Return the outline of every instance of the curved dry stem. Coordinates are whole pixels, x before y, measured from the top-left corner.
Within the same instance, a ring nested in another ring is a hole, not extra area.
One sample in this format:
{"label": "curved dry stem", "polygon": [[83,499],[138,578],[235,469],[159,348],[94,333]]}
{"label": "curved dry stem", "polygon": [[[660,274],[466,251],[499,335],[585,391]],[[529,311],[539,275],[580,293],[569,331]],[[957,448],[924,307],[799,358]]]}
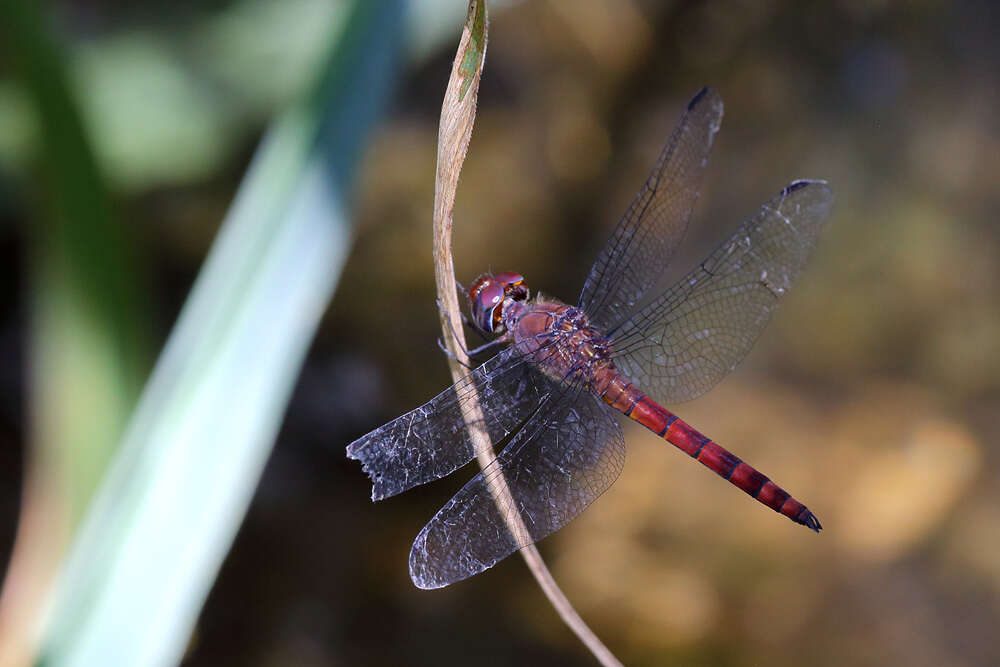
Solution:
{"label": "curved dry stem", "polygon": [[[486,50],[487,22],[485,0],[470,0],[469,10],[444,99],[440,120],[433,225],[433,251],[437,292],[440,308],[443,337],[453,357],[449,361],[452,377],[457,383],[465,374],[469,360],[463,330],[451,324],[462,321],[458,302],[451,245],[454,200],[459,176],[468,146],[474,121],[479,83]],[[529,544],[519,551],[532,574],[562,619],[604,666],[622,665],[585,623],[559,588],[534,545],[526,526],[518,513],[501,512],[506,518],[509,530],[519,544]],[[484,421],[476,396],[462,412],[476,448],[478,464],[484,469],[495,459],[495,453],[483,427]],[[486,477],[489,490],[498,507],[516,507],[503,474]]]}

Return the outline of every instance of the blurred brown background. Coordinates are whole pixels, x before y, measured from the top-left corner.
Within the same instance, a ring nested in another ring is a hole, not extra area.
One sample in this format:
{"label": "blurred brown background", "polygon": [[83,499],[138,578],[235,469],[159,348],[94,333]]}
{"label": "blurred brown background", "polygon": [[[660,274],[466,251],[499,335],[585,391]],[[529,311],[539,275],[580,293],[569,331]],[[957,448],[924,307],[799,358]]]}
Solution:
{"label": "blurred brown background", "polygon": [[[721,90],[727,112],[711,158],[707,186],[675,270],[683,273],[785,183],[797,178],[826,178],[837,195],[831,223],[808,270],[746,362],[710,395],[675,409],[682,417],[776,480],[816,512],[826,528],[818,537],[777,516],[641,429],[626,426],[630,457],[621,479],[580,518],[541,545],[556,578],[601,639],[628,665],[988,665],[1000,663],[1000,475],[1000,228],[995,222],[1000,145],[998,10],[991,2],[668,2],[539,0],[494,8],[479,112],[455,210],[456,272],[465,283],[488,268],[521,271],[532,287],[573,302],[603,241],[641,183],[689,97],[705,84]],[[415,590],[405,567],[410,543],[423,524],[474,472],[472,465],[450,478],[373,506],[365,474],[343,455],[346,443],[447,387],[447,367],[438,350],[430,245],[437,116],[458,33],[405,74],[389,118],[369,149],[356,193],[357,240],[305,369],[252,508],[205,607],[187,665],[594,664],[555,615],[517,557],[444,591]],[[241,129],[216,146],[211,169],[125,171],[114,183],[122,211],[144,240],[158,341],[166,336],[271,111],[295,88],[294,73],[278,73],[253,105],[234,105],[228,118]],[[12,300],[3,317],[4,536],[10,545],[18,503],[18,443],[23,441],[18,221],[14,207],[5,209],[0,250]],[[124,5],[96,2],[57,4],[69,37],[99,45],[130,29],[170,40],[239,3]],[[271,49],[295,50],[295,23],[274,26]]]}

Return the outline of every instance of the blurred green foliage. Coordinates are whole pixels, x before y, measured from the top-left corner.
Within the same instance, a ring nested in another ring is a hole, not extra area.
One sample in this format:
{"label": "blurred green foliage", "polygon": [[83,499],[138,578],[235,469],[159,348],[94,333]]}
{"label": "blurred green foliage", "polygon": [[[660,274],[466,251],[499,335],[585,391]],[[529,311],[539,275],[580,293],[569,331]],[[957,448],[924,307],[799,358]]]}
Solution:
{"label": "blurred green foliage", "polygon": [[148,316],[142,286],[145,282],[132,232],[117,217],[74,100],[65,84],[61,50],[50,38],[43,13],[32,3],[11,2],[5,14],[10,23],[9,50],[24,96],[30,99],[39,141],[29,196],[35,215],[27,233],[32,284],[33,378],[31,412],[35,426],[40,457],[56,465],[51,483],[66,496],[74,523],[95,486],[132,407],[148,368]]}

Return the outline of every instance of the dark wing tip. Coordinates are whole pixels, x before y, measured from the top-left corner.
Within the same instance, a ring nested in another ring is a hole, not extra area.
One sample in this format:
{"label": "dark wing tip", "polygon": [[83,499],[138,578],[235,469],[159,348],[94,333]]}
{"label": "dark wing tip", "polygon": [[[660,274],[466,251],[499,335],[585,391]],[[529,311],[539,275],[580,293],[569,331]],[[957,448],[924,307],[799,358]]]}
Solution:
{"label": "dark wing tip", "polygon": [[781,194],[785,196],[812,186],[821,189],[829,191],[830,188],[827,182],[828,181],[816,179],[800,179],[792,182],[783,188]]}
{"label": "dark wing tip", "polygon": [[[699,107],[707,105],[711,107],[715,108],[717,114],[721,117],[723,104],[721,97],[716,90],[710,87],[704,87],[688,102],[686,109],[686,113],[691,113]],[[719,129],[716,126],[715,130]]]}
{"label": "dark wing tip", "polygon": [[804,509],[803,514],[795,521],[809,528],[818,534],[822,530],[822,526],[817,517],[812,512],[807,509]]}
{"label": "dark wing tip", "polygon": [[805,179],[793,181],[783,188],[778,198],[783,201],[787,198],[795,198],[797,205],[804,205],[808,208],[812,209],[811,214],[815,219],[821,223],[828,217],[834,200],[834,194],[826,180],[812,180]]}
{"label": "dark wing tip", "polygon": [[710,88],[706,86],[701,89],[690,101],[687,106],[687,110],[690,111],[696,107],[704,98],[709,92]]}

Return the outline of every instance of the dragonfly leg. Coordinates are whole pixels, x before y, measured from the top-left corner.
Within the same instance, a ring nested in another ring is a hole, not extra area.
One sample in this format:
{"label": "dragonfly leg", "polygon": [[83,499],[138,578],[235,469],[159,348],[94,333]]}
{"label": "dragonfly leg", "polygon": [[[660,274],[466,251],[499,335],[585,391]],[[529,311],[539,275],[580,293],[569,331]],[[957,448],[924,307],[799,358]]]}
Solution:
{"label": "dragonfly leg", "polygon": [[490,341],[478,347],[466,351],[470,357],[474,357],[499,345],[506,343],[509,340],[503,336]]}
{"label": "dragonfly leg", "polygon": [[[506,342],[505,338],[501,337],[488,342],[478,347],[471,349],[462,348],[466,355],[471,358],[478,356],[480,354]],[[473,367],[459,359],[450,351],[444,343],[443,339],[440,336],[437,340],[438,347],[450,358],[456,361],[467,369],[472,370]]]}
{"label": "dragonfly leg", "polygon": [[[500,338],[489,341],[477,348],[470,350],[462,346],[463,351],[470,357],[475,356],[480,353],[505,340],[505,338]],[[439,299],[436,303],[439,310],[448,320],[452,336],[457,343],[460,340],[458,336],[457,331],[450,317],[443,308]],[[469,320],[465,313],[461,313],[462,322],[478,334],[481,339],[486,340],[486,334],[481,330],[474,323]],[[443,342],[440,338],[437,344],[444,349]],[[448,356],[454,358],[449,351]]]}
{"label": "dragonfly leg", "polygon": [[[460,311],[460,315],[463,325],[467,326],[475,332],[481,339],[486,340],[487,334],[478,327],[474,322],[470,320],[466,313]],[[445,311],[439,299],[435,301],[440,312],[444,313]],[[455,329],[453,324],[450,324],[452,330],[454,334]]]}
{"label": "dragonfly leg", "polygon": [[437,337],[437,343],[439,348],[444,354],[464,367],[468,370],[472,370],[473,367],[459,359],[448,349],[441,337]]}
{"label": "dragonfly leg", "polygon": [[[435,301],[440,313],[447,319],[453,340],[465,351],[468,356],[468,351],[465,347],[461,345],[458,333],[450,316],[444,309],[439,299]],[[439,338],[438,343],[439,347],[446,352],[449,357],[457,360],[451,352],[447,350],[441,338]],[[461,313],[464,325],[469,323],[464,313]]]}
{"label": "dragonfly leg", "polygon": [[[467,348],[461,343],[451,318],[445,313],[451,332],[453,339],[462,350],[468,358],[474,357],[491,348],[506,341],[504,337],[498,338],[472,349]],[[471,371],[472,366],[457,358],[447,347],[444,342],[443,338],[439,337],[437,340],[438,346],[448,357],[456,361]],[[484,337],[477,327],[472,326],[471,328],[479,333],[481,337]],[[469,324],[463,312],[462,317],[466,324]],[[438,308],[443,313],[440,302],[438,302]]]}

